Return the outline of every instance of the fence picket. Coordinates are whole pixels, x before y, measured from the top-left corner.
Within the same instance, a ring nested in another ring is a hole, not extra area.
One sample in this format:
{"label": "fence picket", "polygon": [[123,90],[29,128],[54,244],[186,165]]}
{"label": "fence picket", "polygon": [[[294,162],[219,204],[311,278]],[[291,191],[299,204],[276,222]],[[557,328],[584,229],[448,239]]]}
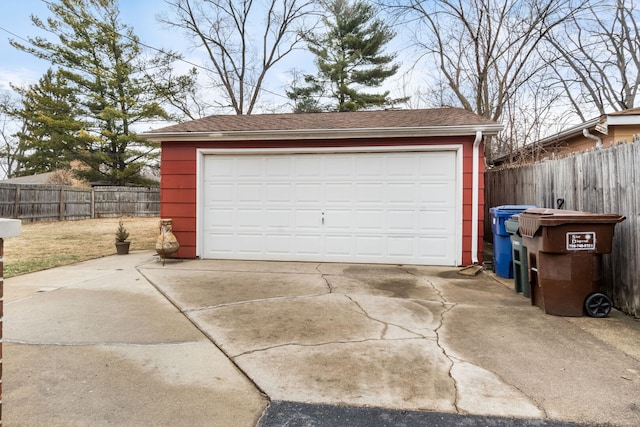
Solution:
{"label": "fence picket", "polygon": [[104,187],[84,188],[55,185],[28,185],[0,183],[0,218],[16,218],[27,222],[32,221],[43,221],[74,220],[105,217],[136,216],[159,216],[159,187]]}

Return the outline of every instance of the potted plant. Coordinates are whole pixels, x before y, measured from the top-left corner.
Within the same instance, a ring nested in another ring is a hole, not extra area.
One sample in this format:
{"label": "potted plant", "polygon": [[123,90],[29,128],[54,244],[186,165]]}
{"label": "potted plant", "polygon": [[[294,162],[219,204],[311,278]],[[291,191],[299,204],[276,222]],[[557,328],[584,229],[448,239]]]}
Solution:
{"label": "potted plant", "polygon": [[122,220],[120,220],[119,225],[115,234],[115,243],[118,256],[130,253],[129,252],[130,241],[127,240],[129,236],[129,232],[125,228]]}

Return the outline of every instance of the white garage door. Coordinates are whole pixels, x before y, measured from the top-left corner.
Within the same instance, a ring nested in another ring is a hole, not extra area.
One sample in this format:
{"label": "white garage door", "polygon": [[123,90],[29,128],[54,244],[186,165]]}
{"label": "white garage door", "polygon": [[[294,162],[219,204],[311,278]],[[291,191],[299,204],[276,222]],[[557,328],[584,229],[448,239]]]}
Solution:
{"label": "white garage door", "polygon": [[201,216],[199,234],[202,258],[227,259],[392,263],[432,265],[455,265],[457,247],[457,164],[455,151],[435,152],[403,152],[316,154],[204,155],[201,170]]}

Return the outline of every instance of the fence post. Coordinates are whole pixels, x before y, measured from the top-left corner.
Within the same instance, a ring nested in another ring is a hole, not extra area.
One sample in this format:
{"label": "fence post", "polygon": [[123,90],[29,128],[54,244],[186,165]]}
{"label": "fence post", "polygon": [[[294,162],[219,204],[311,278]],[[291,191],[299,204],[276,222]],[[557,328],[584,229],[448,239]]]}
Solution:
{"label": "fence post", "polygon": [[21,198],[20,191],[20,186],[16,185],[15,195],[14,202],[14,207],[13,218],[19,218],[19,214],[20,198]]}
{"label": "fence post", "polygon": [[65,190],[63,186],[61,186],[60,189],[59,213],[59,220],[63,222],[66,218],[65,217]]}
{"label": "fence post", "polygon": [[95,215],[95,188],[93,187],[91,187],[91,194],[90,215],[93,220],[96,216]]}

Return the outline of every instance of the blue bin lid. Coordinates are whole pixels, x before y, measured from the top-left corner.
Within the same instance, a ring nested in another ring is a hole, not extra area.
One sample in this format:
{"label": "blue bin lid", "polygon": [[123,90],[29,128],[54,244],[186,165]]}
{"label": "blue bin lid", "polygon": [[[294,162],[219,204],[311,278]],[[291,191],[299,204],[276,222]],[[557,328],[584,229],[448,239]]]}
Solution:
{"label": "blue bin lid", "polygon": [[505,205],[501,206],[490,208],[491,213],[498,217],[511,217],[512,215],[521,213],[526,210],[530,208],[536,208],[536,206],[526,205]]}

